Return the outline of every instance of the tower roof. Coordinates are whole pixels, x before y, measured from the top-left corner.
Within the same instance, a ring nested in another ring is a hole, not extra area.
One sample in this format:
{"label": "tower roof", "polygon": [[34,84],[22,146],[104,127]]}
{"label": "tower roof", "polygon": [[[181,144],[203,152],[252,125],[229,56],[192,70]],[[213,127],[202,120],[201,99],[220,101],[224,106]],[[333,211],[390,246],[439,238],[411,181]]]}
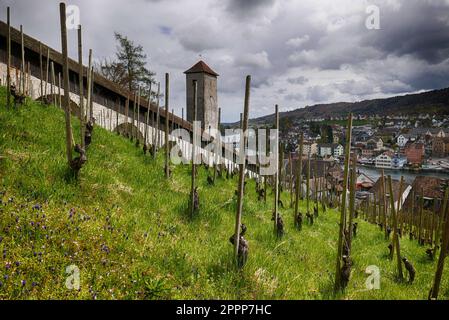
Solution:
{"label": "tower roof", "polygon": [[198,73],[206,73],[216,77],[219,76],[219,75],[210,68],[205,62],[201,60],[188,70],[184,72],[185,74]]}

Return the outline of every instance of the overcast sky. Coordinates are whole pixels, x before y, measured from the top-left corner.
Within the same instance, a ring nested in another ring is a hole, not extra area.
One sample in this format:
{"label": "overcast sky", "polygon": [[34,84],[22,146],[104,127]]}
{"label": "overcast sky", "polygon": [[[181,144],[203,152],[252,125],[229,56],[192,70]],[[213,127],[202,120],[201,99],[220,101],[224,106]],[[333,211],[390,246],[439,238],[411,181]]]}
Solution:
{"label": "overcast sky", "polygon": [[[185,71],[201,58],[220,75],[218,82],[218,99],[225,122],[237,121],[243,108],[245,75],[252,74],[251,118],[272,113],[276,103],[284,111],[320,103],[351,101],[390,96],[449,86],[449,0],[200,0],[79,0],[66,2],[79,6],[84,33],[84,49],[92,48],[96,59],[114,57],[115,46],[113,31],[121,32],[143,46],[148,56],[148,66],[157,73],[157,80],[162,82],[167,71],[171,76],[171,104],[179,115],[185,104]],[[6,5],[12,6],[12,23],[16,27],[23,23],[25,32],[60,51],[59,16],[59,0],[0,0],[1,19],[6,21]],[[365,22],[369,16],[366,8],[374,4],[380,9],[380,30],[368,29]],[[76,31],[70,31],[69,36],[71,57],[76,58]]]}

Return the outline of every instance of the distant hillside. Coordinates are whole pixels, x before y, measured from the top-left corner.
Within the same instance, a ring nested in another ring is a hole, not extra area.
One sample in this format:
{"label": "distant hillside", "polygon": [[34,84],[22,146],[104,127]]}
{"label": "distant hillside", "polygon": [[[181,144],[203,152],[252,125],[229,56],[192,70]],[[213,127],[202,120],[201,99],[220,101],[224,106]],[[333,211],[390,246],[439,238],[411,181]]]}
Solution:
{"label": "distant hillside", "polygon": [[[351,112],[360,115],[371,115],[375,114],[390,115],[397,115],[401,114],[410,115],[416,115],[425,113],[432,114],[449,114],[449,88],[439,90],[435,90],[418,94],[412,94],[384,99],[367,100],[353,103],[343,102],[327,104],[320,104],[303,108],[288,112],[280,113],[280,119],[287,117],[293,121],[299,118],[302,119],[323,118],[344,116]],[[257,124],[262,125],[266,123],[272,123],[274,120],[274,114],[250,120],[252,124]]]}

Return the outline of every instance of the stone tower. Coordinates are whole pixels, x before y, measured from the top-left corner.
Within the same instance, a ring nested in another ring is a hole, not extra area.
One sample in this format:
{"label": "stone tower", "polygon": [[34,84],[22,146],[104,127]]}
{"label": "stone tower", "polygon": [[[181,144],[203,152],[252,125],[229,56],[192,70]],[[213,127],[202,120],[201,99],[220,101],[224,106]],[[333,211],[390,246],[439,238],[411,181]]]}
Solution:
{"label": "stone tower", "polygon": [[201,121],[203,130],[207,130],[209,128],[218,128],[218,111],[217,88],[217,78],[219,75],[210,68],[207,64],[200,60],[197,64],[185,72],[186,76],[186,86],[187,99],[186,103],[187,109],[187,119],[189,122],[193,122],[194,107],[193,94],[194,96],[193,87],[193,81],[197,79],[197,93],[198,97],[197,112],[197,120]]}

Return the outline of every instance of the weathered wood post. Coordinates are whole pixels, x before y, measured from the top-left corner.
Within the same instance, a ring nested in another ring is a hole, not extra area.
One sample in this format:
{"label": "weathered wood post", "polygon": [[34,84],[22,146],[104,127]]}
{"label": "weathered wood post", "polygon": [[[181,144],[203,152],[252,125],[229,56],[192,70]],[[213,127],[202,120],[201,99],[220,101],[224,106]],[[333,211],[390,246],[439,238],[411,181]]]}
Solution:
{"label": "weathered wood post", "polygon": [[24,38],[23,27],[24,26],[20,25],[21,46],[21,84],[19,87],[19,92],[20,90],[22,94],[25,95],[25,82],[26,84],[25,77],[25,57]]}
{"label": "weathered wood post", "polygon": [[400,249],[400,244],[398,232],[397,223],[396,211],[394,203],[394,197],[391,176],[388,176],[389,190],[390,196],[391,210],[391,214],[393,222],[393,246],[395,246],[396,252],[399,279],[401,280],[403,279],[402,264]]}
{"label": "weathered wood post", "polygon": [[139,146],[140,140],[140,123],[141,125],[140,116],[140,108],[141,92],[141,88],[139,85],[138,90],[137,97],[136,116],[136,146]]}
{"label": "weathered wood post", "polygon": [[291,152],[289,152],[289,173],[290,171],[289,180],[290,204],[290,208],[293,208],[293,168]]}
{"label": "weathered wood post", "polygon": [[[444,265],[447,254],[447,252],[449,245],[449,222],[447,210],[447,206],[449,194],[449,189],[446,189],[444,198],[443,209],[441,212],[441,220],[444,220],[443,227],[443,233],[440,253],[434,278],[433,285],[429,294],[429,300],[436,300],[438,297],[440,284],[444,268]],[[439,240],[439,234],[436,239],[435,248],[436,249],[437,243]],[[436,254],[436,250],[434,251]]]}
{"label": "weathered wood post", "polygon": [[295,197],[295,209],[294,213],[295,213],[294,217],[295,225],[298,220],[299,215],[303,215],[299,211],[299,204],[301,192],[302,184],[302,157],[303,151],[304,135],[305,134],[301,133],[300,142],[299,153],[299,157],[296,168],[296,176]]}
{"label": "weathered wood post", "polygon": [[147,103],[147,110],[145,118],[144,143],[143,141],[144,147],[144,153],[146,154],[148,146],[147,142],[148,140],[149,119],[151,105],[152,89],[152,85],[150,82],[149,95]]}
{"label": "weathered wood post", "polygon": [[153,145],[153,159],[156,159],[156,155],[159,143],[159,132],[160,112],[160,83],[158,83],[157,101],[156,105],[157,109],[156,117],[155,136],[155,141]]}
{"label": "weathered wood post", "polygon": [[11,56],[11,29],[10,24],[11,26],[10,11],[10,7],[7,7],[7,109],[11,108]]}
{"label": "weathered wood post", "polygon": [[349,211],[348,234],[348,244],[349,252],[351,253],[352,244],[353,228],[353,223],[355,208],[355,195],[356,191],[357,175],[357,155],[354,153],[352,161],[352,167],[350,179],[350,192],[349,207]]}
{"label": "weathered wood post", "polygon": [[[47,52],[46,67],[45,85],[45,96],[49,95],[48,94],[48,87],[50,79],[50,50],[51,49],[47,48]],[[47,101],[48,103],[48,100]]]}
{"label": "weathered wood post", "polygon": [[42,99],[44,95],[43,88],[43,59],[42,48],[42,44],[43,43],[39,42],[39,57],[40,75],[40,96]]}
{"label": "weathered wood post", "polygon": [[165,175],[167,179],[170,178],[169,156],[170,151],[169,150],[169,106],[170,80],[169,75],[170,74],[166,73],[165,80]]}
{"label": "weathered wood post", "polygon": [[80,129],[81,147],[84,148],[85,146],[85,127],[84,120],[85,122],[84,107],[84,75],[83,58],[82,35],[82,27],[83,26],[79,25],[78,30],[78,52],[79,74],[79,92],[80,104],[79,102],[80,111],[79,115],[80,119]]}
{"label": "weathered wood post", "polygon": [[279,195],[280,197],[279,188],[279,178],[280,174],[279,155],[280,151],[279,145],[280,147],[279,132],[279,108],[277,104],[275,107],[275,118],[276,140],[276,152],[275,150],[276,158],[276,162],[275,183],[275,191],[274,218],[274,231],[276,235],[277,233],[277,224],[279,212],[278,213],[279,205]]}
{"label": "weathered wood post", "polygon": [[[190,205],[190,210],[191,218],[193,218],[195,211],[195,199],[196,177],[196,155],[195,157],[196,150],[196,146],[195,131],[195,129],[193,133],[192,150],[191,159],[192,163],[191,178],[191,182]],[[198,101],[197,95],[198,89],[196,80],[193,80],[193,122],[197,121],[197,99]]]}
{"label": "weathered wood post", "polygon": [[[222,162],[220,160],[220,156],[218,155],[217,157],[217,151],[215,146],[214,151],[214,167],[213,172],[214,170],[213,177],[213,181],[215,184],[217,172],[218,162]],[[215,144],[216,142],[216,140],[219,139],[221,140],[221,132],[220,128],[221,124],[221,108],[219,108],[218,111],[218,125],[217,129],[218,135],[214,141]],[[258,148],[258,145],[255,147]],[[220,152],[221,154],[221,149]]]}
{"label": "weathered wood post", "polygon": [[90,108],[92,97],[92,89],[91,91],[92,83],[92,75],[91,71],[92,65],[92,49],[89,49],[89,58],[87,74],[87,90],[86,88],[87,93],[86,110],[87,108],[86,113],[88,120],[92,122],[93,120],[93,114]]}
{"label": "weathered wood post", "polygon": [[[265,153],[268,157],[270,154],[270,131],[271,130],[267,129],[266,136],[266,148]],[[268,176],[265,176],[264,179],[264,202],[266,205],[267,201],[268,181]]]}
{"label": "weathered wood post", "polygon": [[423,223],[424,199],[424,192],[422,188],[421,193],[420,206],[419,217],[418,234],[418,240],[421,245],[422,237],[422,227]]}
{"label": "weathered wood post", "polygon": [[397,222],[399,230],[400,228],[400,223],[399,225],[400,219],[400,212],[402,208],[402,196],[404,189],[403,191],[404,185],[404,178],[405,177],[401,176],[399,188],[398,202],[397,207],[396,213],[397,215]]}
{"label": "weathered wood post", "polygon": [[240,155],[244,157],[241,160],[240,158],[239,171],[238,200],[236,218],[234,238],[234,252],[235,260],[238,266],[238,254],[240,242],[240,233],[241,219],[243,207],[244,193],[245,174],[246,156],[246,150],[245,150],[247,139],[247,135],[245,134],[248,128],[249,116],[250,91],[251,83],[251,76],[247,76],[246,81],[245,94],[244,111],[243,128],[240,137]]}
{"label": "weathered wood post", "polygon": [[71,125],[70,99],[69,94],[70,94],[69,81],[68,53],[67,46],[67,38],[66,15],[66,7],[65,3],[60,3],[60,14],[61,32],[62,52],[63,62],[62,60],[63,68],[64,92],[64,98],[63,102],[65,110],[66,134],[67,159],[70,167],[72,161],[72,143],[73,139]]}
{"label": "weathered wood post", "polygon": [[387,225],[388,221],[387,220],[387,204],[386,195],[387,191],[384,173],[384,170],[382,170],[381,175],[381,194],[380,198],[382,201],[382,212],[383,224],[383,228],[385,235],[385,239],[388,239],[389,237]]}
{"label": "weathered wood post", "polygon": [[306,201],[307,211],[307,215],[310,215],[310,175],[311,177],[310,171],[311,163],[310,154],[307,159],[306,180]]}
{"label": "weathered wood post", "polygon": [[94,92],[95,80],[94,67],[92,66],[90,71],[91,77],[91,88],[90,86],[91,93],[91,97],[89,106],[90,114],[90,118],[92,122],[94,122],[93,109],[93,105],[95,90]]}
{"label": "weathered wood post", "polygon": [[446,223],[446,215],[447,205],[449,193],[449,189],[446,189],[444,196],[444,199],[442,207],[440,207],[440,214],[438,224],[436,228],[435,234],[434,251],[435,255],[438,250],[440,243],[441,237],[441,233],[443,232],[443,238],[444,236],[444,231],[441,229],[444,228],[444,224]]}
{"label": "weathered wood post", "polygon": [[133,103],[132,116],[131,133],[131,141],[135,140],[134,139],[135,133],[135,120],[136,106],[137,96],[135,92],[133,95]]}
{"label": "weathered wood post", "polygon": [[343,245],[344,231],[346,220],[346,202],[348,181],[349,171],[350,155],[352,136],[352,114],[349,114],[348,125],[346,137],[345,164],[344,169],[344,176],[342,198],[340,219],[339,226],[339,232],[337,246],[336,269],[335,277],[334,290],[335,293],[341,289],[341,269],[342,255]]}

